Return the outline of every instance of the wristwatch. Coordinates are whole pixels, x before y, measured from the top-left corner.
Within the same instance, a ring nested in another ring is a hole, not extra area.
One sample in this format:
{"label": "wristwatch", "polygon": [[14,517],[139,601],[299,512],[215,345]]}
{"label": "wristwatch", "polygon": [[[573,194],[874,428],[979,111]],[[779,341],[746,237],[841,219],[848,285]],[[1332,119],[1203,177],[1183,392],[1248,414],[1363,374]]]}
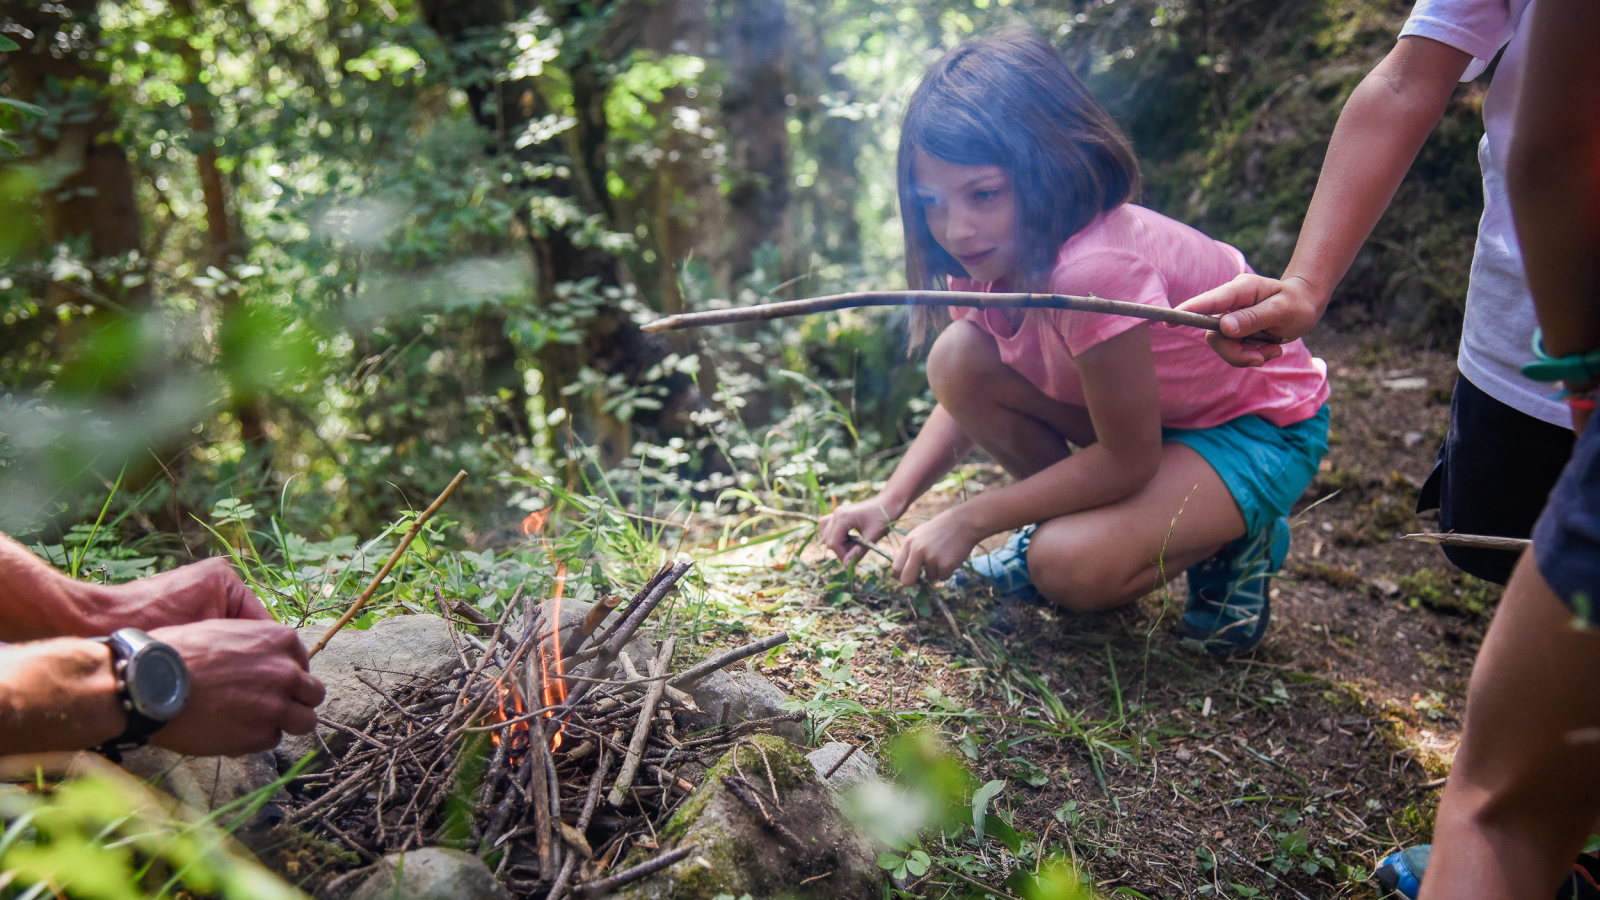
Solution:
{"label": "wristwatch", "polygon": [[170,646],[155,639],[139,628],[123,628],[104,638],[94,639],[110,647],[119,703],[127,715],[127,726],[122,734],[94,749],[116,762],[120,762],[120,751],[142,746],[169,721],[182,711],[190,693],[190,676],[182,657]]}

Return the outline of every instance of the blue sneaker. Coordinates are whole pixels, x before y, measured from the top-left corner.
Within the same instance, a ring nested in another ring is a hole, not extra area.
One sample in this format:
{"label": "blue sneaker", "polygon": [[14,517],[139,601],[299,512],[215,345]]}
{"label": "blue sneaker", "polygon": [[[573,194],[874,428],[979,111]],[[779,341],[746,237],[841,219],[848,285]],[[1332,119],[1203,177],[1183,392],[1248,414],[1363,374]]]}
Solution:
{"label": "blue sneaker", "polygon": [[[1431,854],[1431,845],[1417,845],[1392,854],[1381,861],[1372,876],[1379,886],[1379,897],[1416,900]],[[1600,860],[1586,852],[1578,856],[1570,871],[1555,891],[1555,900],[1593,900],[1600,897],[1600,880],[1596,879],[1600,871]]]}
{"label": "blue sneaker", "polygon": [[1031,581],[1026,559],[1026,552],[1037,525],[1031,525],[1013,532],[1003,547],[993,552],[972,558],[946,582],[946,586],[959,589],[982,586],[990,587],[999,599],[1045,602]]}
{"label": "blue sneaker", "polygon": [[1431,854],[1431,845],[1418,845],[1395,853],[1383,859],[1372,876],[1380,886],[1380,898],[1394,895],[1410,900],[1415,900],[1420,890],[1420,884]]}
{"label": "blue sneaker", "polygon": [[1238,539],[1216,554],[1188,569],[1189,598],[1178,630],[1181,637],[1201,641],[1213,656],[1239,656],[1253,651],[1265,635],[1270,618],[1270,578],[1282,565],[1289,551],[1290,535],[1287,519],[1281,516],[1256,534]]}

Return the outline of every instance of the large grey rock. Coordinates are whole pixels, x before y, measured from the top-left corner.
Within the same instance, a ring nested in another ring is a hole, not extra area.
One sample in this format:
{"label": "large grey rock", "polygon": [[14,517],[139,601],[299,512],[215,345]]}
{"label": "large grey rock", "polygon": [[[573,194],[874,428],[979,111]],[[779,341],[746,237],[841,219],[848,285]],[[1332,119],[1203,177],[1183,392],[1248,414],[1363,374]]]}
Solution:
{"label": "large grey rock", "polygon": [[[708,675],[688,691],[705,715],[705,725],[731,724],[747,720],[766,718],[784,714],[783,704],[790,698],[766,677],[738,664]],[[771,730],[796,744],[805,744],[805,732],[800,722],[776,724]]]}
{"label": "large grey rock", "polygon": [[[123,753],[122,767],[131,774],[203,813],[210,813],[257,794],[262,804],[240,827],[240,836],[264,831],[281,822],[287,812],[288,794],[280,787],[273,791],[266,790],[279,778],[272,753],[266,752],[237,757],[187,757],[162,748],[147,746]],[[222,824],[228,824],[248,810],[242,807],[233,814],[224,814]]]}
{"label": "large grey rock", "polygon": [[831,769],[833,774],[825,780],[826,787],[837,793],[843,793],[865,784],[881,782],[876,761],[867,751],[858,747],[853,754],[849,752],[852,745],[839,742],[830,742],[807,754],[806,758],[813,766],[819,777],[827,776]]}
{"label": "large grey rock", "polygon": [[[842,816],[831,793],[798,748],[775,736],[759,734],[737,748],[739,766],[760,793],[776,821],[799,840],[798,846],[764,824],[753,811],[727,789],[722,777],[735,774],[731,752],[710,769],[701,787],[660,832],[663,847],[695,846],[696,852],[660,873],[621,890],[621,900],[710,900],[721,895],[804,900],[878,900],[884,895],[885,875],[877,866],[875,846]],[[778,791],[776,804],[768,789],[765,764],[756,746],[765,750]],[[643,854],[624,863],[631,866],[650,854]]]}
{"label": "large grey rock", "polygon": [[373,873],[349,896],[348,900],[511,900],[510,895],[477,856],[458,850],[434,847],[386,856],[377,865]]}
{"label": "large grey rock", "polygon": [[[384,618],[365,630],[343,629],[311,662],[311,673],[322,680],[328,692],[325,701],[318,709],[319,716],[357,730],[364,729],[386,701],[362,681],[361,677],[389,691],[414,679],[439,679],[460,667],[460,657],[449,630],[450,626],[439,616],[420,614]],[[313,735],[286,736],[277,749],[277,761],[283,770],[324,745],[335,755],[342,753],[353,739],[345,733],[321,725]],[[298,629],[300,640],[309,649],[327,632],[327,626],[308,626]]]}

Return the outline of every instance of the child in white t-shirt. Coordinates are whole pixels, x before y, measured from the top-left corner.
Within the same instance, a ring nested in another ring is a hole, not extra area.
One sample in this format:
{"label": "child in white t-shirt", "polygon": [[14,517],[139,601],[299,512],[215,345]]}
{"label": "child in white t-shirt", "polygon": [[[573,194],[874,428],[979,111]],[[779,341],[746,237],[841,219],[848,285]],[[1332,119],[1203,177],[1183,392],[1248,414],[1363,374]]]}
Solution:
{"label": "child in white t-shirt", "polygon": [[[1235,365],[1259,365],[1278,354],[1278,347],[1237,340],[1261,330],[1289,339],[1304,335],[1320,318],[1332,293],[1387,206],[1421,146],[1439,120],[1458,81],[1476,79],[1504,48],[1483,106],[1486,132],[1479,146],[1485,201],[1471,272],[1449,433],[1418,503],[1419,510],[1440,508],[1440,530],[1526,538],[1573,446],[1570,413],[1549,389],[1521,376],[1520,366],[1532,361],[1531,338],[1536,323],[1506,194],[1505,167],[1533,0],[1418,0],[1395,48],[1359,85],[1342,111],[1293,255],[1280,280],[1247,275],[1182,304],[1182,309],[1223,315],[1223,335],[1212,338],[1213,348]],[[1454,564],[1477,577],[1504,584],[1517,557],[1509,551],[1449,548],[1444,551]]]}

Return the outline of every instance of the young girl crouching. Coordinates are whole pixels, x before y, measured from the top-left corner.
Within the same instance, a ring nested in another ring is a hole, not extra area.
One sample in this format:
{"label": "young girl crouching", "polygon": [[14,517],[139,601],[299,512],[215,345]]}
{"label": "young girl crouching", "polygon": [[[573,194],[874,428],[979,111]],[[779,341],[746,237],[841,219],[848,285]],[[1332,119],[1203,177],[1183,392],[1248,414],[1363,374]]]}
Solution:
{"label": "young girl crouching", "polygon": [[[862,555],[850,532],[874,541],[976,444],[1015,479],[918,524],[903,540],[892,568],[903,583],[951,577],[983,538],[1017,528],[1003,549],[970,560],[970,568],[1003,595],[1043,598],[1073,611],[1103,610],[1126,604],[1187,570],[1190,596],[1178,630],[1220,655],[1251,652],[1263,637],[1269,619],[1269,578],[1282,564],[1290,547],[1286,514],[1314,476],[1327,444],[1327,367],[1297,340],[1259,368],[1233,368],[1210,350],[1200,329],[1154,325],[1134,318],[1055,310],[1004,311],[951,307],[951,322],[931,345],[926,368],[937,406],[880,494],[841,506],[820,522],[823,539],[847,563]],[[910,101],[899,149],[899,197],[906,236],[908,280],[915,288],[994,292],[1025,291],[1086,295],[1170,307],[1251,270],[1239,250],[1129,201],[1138,192],[1138,166],[1129,142],[1050,45],[1032,32],[1007,32],[958,46],[932,67]]]}

